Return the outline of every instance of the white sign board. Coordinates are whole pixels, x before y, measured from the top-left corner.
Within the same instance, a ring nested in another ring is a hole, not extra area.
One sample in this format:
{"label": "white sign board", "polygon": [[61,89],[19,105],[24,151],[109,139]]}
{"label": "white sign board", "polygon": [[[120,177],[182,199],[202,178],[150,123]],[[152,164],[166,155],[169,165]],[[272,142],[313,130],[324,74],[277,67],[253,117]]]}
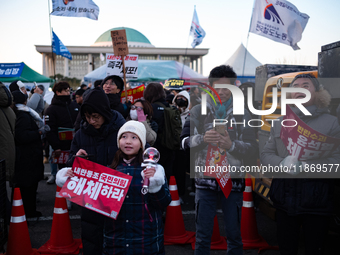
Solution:
{"label": "white sign board", "polygon": [[[107,66],[106,76],[112,75],[116,75],[122,77],[123,77],[123,69],[122,56],[116,56],[113,54],[106,54],[106,68]],[[138,76],[138,55],[126,55],[128,56],[124,56],[125,64],[125,68],[126,78],[137,78]]]}

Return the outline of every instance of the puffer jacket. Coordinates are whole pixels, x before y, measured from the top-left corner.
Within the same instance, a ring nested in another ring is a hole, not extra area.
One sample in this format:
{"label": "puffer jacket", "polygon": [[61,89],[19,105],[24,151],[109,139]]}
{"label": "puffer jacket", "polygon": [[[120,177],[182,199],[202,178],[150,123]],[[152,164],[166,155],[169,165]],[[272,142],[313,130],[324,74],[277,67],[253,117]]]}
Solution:
{"label": "puffer jacket", "polygon": [[[244,164],[243,160],[248,157],[256,157],[258,150],[254,129],[248,126],[247,125],[250,115],[245,109],[245,115],[237,117],[233,115],[233,109],[232,104],[226,109],[226,118],[228,121],[226,128],[233,143],[233,146],[227,152],[227,156],[230,166],[236,166],[236,172],[231,173],[232,183],[232,191],[237,192],[243,192],[245,187],[244,182],[245,173],[240,172],[240,167]],[[204,142],[203,138],[206,131],[213,129],[213,119],[215,119],[215,108],[209,100],[207,102],[207,115],[201,115],[201,105],[197,105],[191,109],[190,113],[184,125],[181,136],[182,144],[184,143],[183,149],[187,150],[190,149],[190,154],[195,153],[195,166],[205,166],[208,148],[208,144]],[[220,189],[216,179],[203,178],[203,172],[202,171],[195,173],[196,177],[195,180],[196,188],[217,190]],[[230,126],[232,120],[237,123],[244,122],[246,123],[245,127],[241,124]]]}
{"label": "puffer jacket", "polygon": [[142,167],[137,164],[127,164],[124,161],[117,166],[116,170],[129,175],[133,177],[132,181],[125,199],[117,219],[115,220],[105,217],[104,240],[104,250],[103,254],[122,254],[127,255],[142,254],[149,255],[164,254],[164,230],[162,218],[163,213],[171,201],[170,193],[166,182],[158,192],[154,193],[141,194],[141,190],[143,185],[143,179],[141,175]]}
{"label": "puffer jacket", "polygon": [[[270,198],[273,202],[275,207],[284,211],[291,215],[308,214],[331,215],[333,206],[333,193],[334,185],[333,180],[328,179],[314,178],[275,179],[274,177],[269,194]],[[332,137],[340,138],[340,127],[336,117],[330,115],[327,108],[319,108],[315,105],[305,107],[312,115],[306,116],[296,108],[292,108],[302,121],[304,121],[310,127],[319,132]],[[270,136],[261,153],[261,163],[264,165],[278,166],[280,163],[289,153],[282,141],[280,137],[282,116],[279,121],[275,122],[271,130]],[[340,164],[340,149],[339,147],[326,158],[320,158],[306,161],[307,165],[316,164]]]}
{"label": "puffer jacket", "polygon": [[5,159],[6,167],[6,180],[11,181],[13,177],[14,173],[15,161],[15,142],[14,138],[15,132],[15,124],[16,116],[14,112],[10,106],[12,104],[13,100],[12,96],[9,90],[0,82],[0,142],[0,160]]}

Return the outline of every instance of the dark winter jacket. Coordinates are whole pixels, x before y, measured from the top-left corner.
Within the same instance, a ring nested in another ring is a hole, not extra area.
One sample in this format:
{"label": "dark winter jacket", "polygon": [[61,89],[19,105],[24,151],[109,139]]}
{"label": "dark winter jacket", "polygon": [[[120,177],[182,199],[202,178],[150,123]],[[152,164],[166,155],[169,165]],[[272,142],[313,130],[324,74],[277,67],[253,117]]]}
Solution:
{"label": "dark winter jacket", "polygon": [[78,104],[72,102],[70,96],[59,96],[55,95],[52,99],[51,104],[45,111],[46,124],[50,126],[51,131],[47,133],[46,137],[50,145],[51,145],[54,151],[59,149],[64,150],[69,150],[71,146],[71,140],[59,140],[58,128],[73,128],[79,109]]}
{"label": "dark winter jacket", "polygon": [[[110,109],[108,100],[105,94],[101,88],[96,89],[91,90],[84,100],[82,106],[89,105],[98,113],[111,119],[105,121],[101,128],[97,130],[87,122],[83,120],[81,123],[80,128],[76,133],[72,143],[68,165],[72,166],[74,159],[74,155],[81,149],[85,150],[87,154],[92,155],[89,160],[108,167],[112,162],[117,149],[117,135],[120,128],[125,122],[125,120],[121,114],[116,111]],[[103,240],[103,227],[105,216],[88,209],[82,208],[81,220],[82,238],[84,255],[91,255],[102,254]]]}
{"label": "dark winter jacket", "polygon": [[[116,170],[132,176],[133,178],[126,197],[117,219],[115,220],[106,217],[105,221],[104,238],[104,250],[108,252],[107,254],[122,254],[126,255],[143,254],[147,255],[152,254],[164,254],[164,231],[162,215],[166,208],[171,203],[171,196],[166,182],[157,193],[148,193],[142,196],[141,191],[143,184],[143,180],[141,174],[142,169],[140,165],[128,164],[124,163],[119,164]],[[152,218],[151,222],[148,210]],[[146,203],[148,209],[145,208]]]}
{"label": "dark winter jacket", "polygon": [[41,137],[39,133],[38,127],[34,120],[28,112],[22,111],[16,111],[17,118],[15,128],[16,161],[15,162],[15,175],[14,173],[13,183],[22,187],[28,187],[33,185],[43,179],[44,170],[43,159],[43,151]]}
{"label": "dark winter jacket", "polygon": [[107,94],[107,96],[110,102],[110,108],[113,110],[115,110],[122,114],[124,118],[127,118],[129,114],[129,106],[130,105],[121,103],[121,94],[117,93],[119,94]]}
{"label": "dark winter jacket", "polygon": [[9,90],[0,82],[0,142],[0,160],[4,159],[6,166],[6,180],[9,181],[13,178],[15,162],[15,143],[14,139],[15,129],[15,122],[16,116],[10,105],[12,105],[13,99],[11,94]]}
{"label": "dark winter jacket", "polygon": [[[232,191],[239,192],[243,192],[245,186],[244,183],[244,177],[245,173],[239,171],[241,166],[244,165],[244,158],[257,157],[258,147],[254,130],[247,125],[250,115],[246,110],[244,115],[237,117],[233,115],[233,107],[232,103],[227,109],[225,118],[228,122],[226,128],[233,143],[232,147],[227,152],[228,161],[230,165],[236,167],[237,171],[235,172],[231,172],[232,184]],[[205,133],[209,130],[213,129],[213,119],[215,119],[215,108],[209,100],[207,103],[207,115],[201,115],[201,105],[197,105],[189,111],[190,113],[186,120],[181,136],[181,140],[185,139],[184,144],[184,149],[186,150],[190,149],[191,155],[195,155],[195,166],[205,166],[208,147],[208,143],[205,143],[203,139]],[[215,179],[203,178],[203,171],[197,173],[195,180],[196,188],[218,190],[219,186]],[[230,125],[231,121],[241,123],[237,125]],[[243,122],[245,123],[245,127],[243,126]]]}
{"label": "dark winter jacket", "polygon": [[[306,174],[306,178],[292,179],[273,179],[269,195],[276,208],[283,210],[290,215],[307,214],[329,215],[332,213],[333,201],[333,193],[334,185],[333,180],[317,178],[309,178]],[[340,138],[340,127],[335,116],[330,115],[327,108],[317,108],[316,105],[305,107],[312,115],[306,116],[300,112],[295,110],[301,120],[302,120],[310,127],[319,132],[332,137]],[[282,116],[279,121],[275,122],[272,128],[269,139],[261,153],[261,163],[264,165],[278,166],[280,163],[289,153],[282,141],[280,137]],[[340,164],[340,149],[336,148],[327,158],[314,159],[305,161],[308,165],[315,164],[319,164],[329,166],[329,164]],[[314,175],[317,173],[310,173]]]}

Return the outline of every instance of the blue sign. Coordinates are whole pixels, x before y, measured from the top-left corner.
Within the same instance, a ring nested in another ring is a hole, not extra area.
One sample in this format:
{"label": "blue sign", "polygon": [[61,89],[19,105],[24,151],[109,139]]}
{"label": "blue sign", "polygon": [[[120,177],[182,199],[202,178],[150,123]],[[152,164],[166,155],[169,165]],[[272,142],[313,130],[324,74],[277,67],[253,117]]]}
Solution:
{"label": "blue sign", "polygon": [[5,78],[3,77],[7,78],[16,77],[20,77],[21,74],[24,67],[24,63],[23,62],[21,63],[16,63],[0,64],[0,77]]}

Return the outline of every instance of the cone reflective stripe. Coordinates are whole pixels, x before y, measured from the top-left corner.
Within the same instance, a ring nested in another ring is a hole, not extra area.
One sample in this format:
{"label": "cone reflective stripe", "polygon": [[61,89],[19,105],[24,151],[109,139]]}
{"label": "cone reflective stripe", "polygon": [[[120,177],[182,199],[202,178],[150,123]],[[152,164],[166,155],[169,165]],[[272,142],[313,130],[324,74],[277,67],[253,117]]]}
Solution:
{"label": "cone reflective stripe", "polygon": [[79,250],[81,245],[81,239],[73,239],[72,231],[71,226],[66,200],[66,199],[58,194],[61,188],[57,186],[56,199],[55,198],[54,212],[51,232],[50,239],[42,246],[37,250],[42,254],[79,254]]}
{"label": "cone reflective stripe", "polygon": [[29,234],[27,223],[20,191],[19,187],[14,189],[12,208],[10,224],[9,231],[6,255],[28,255],[39,254],[36,249],[32,249]]}
{"label": "cone reflective stripe", "polygon": [[241,222],[241,233],[243,245],[243,249],[259,249],[259,253],[261,250],[270,249],[276,250],[279,248],[276,246],[270,246],[258,233],[253,199],[252,192],[252,182],[250,178],[246,178],[245,184],[246,184],[245,190],[243,194],[243,202]]}
{"label": "cone reflective stripe", "polygon": [[170,183],[169,188],[172,200],[168,207],[167,207],[165,224],[164,233],[164,243],[165,245],[193,243],[194,239],[195,232],[190,232],[185,230],[184,222],[180,202],[176,182],[174,176],[170,176]]}

